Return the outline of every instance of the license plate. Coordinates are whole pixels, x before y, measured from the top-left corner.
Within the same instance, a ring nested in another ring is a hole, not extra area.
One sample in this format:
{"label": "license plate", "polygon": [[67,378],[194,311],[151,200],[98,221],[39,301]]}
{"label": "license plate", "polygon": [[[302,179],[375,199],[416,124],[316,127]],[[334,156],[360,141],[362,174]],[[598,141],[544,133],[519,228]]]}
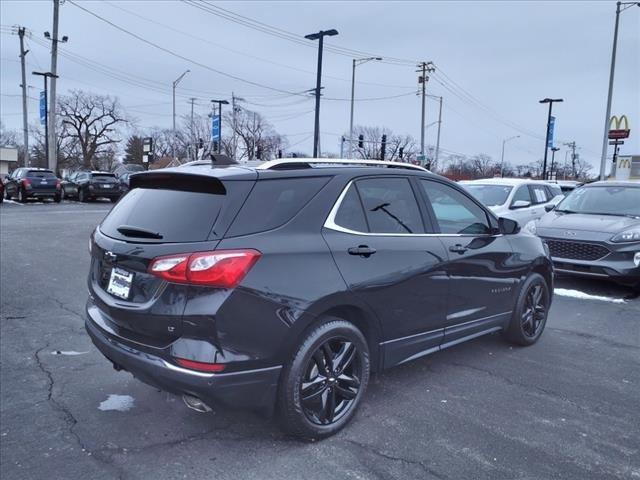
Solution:
{"label": "license plate", "polygon": [[125,299],[128,299],[134,274],[115,267],[112,269],[107,291],[115,296]]}
{"label": "license plate", "polygon": [[103,184],[102,187],[107,189],[112,188],[112,185],[108,184]]}

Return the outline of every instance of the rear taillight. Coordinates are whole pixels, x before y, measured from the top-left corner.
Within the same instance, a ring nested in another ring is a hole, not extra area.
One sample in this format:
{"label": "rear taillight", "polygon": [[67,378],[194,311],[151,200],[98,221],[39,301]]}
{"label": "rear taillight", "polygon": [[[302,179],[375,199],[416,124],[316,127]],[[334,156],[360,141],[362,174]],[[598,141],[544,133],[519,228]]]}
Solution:
{"label": "rear taillight", "polygon": [[61,182],[62,181],[58,180],[56,182],[56,189],[61,189]]}
{"label": "rear taillight", "polygon": [[180,358],[175,358],[176,363],[180,366],[189,369],[204,372],[220,372],[224,370],[225,366],[224,364],[212,363],[199,362],[191,360]]}
{"label": "rear taillight", "polygon": [[30,187],[31,185],[31,183],[29,179],[27,178],[23,178],[21,182],[24,187]]}
{"label": "rear taillight", "polygon": [[210,286],[224,288],[235,288],[249,271],[261,255],[258,251],[250,249],[242,250],[223,250],[157,257],[150,263],[148,272],[158,277],[171,282]]}

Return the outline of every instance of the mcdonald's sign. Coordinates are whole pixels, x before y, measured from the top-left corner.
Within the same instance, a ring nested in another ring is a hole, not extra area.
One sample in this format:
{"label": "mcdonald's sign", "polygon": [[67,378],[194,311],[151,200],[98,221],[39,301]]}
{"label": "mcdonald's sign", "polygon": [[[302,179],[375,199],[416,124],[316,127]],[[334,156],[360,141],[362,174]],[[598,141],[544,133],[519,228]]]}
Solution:
{"label": "mcdonald's sign", "polygon": [[619,118],[615,115],[610,118],[608,137],[610,139],[624,139],[629,137],[630,132],[627,116],[622,114]]}

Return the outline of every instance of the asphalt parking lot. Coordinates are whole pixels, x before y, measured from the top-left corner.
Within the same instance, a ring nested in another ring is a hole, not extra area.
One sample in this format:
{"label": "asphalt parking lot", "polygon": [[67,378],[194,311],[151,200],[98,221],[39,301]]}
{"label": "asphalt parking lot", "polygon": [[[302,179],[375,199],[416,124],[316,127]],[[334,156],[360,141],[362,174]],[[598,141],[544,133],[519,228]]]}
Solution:
{"label": "asphalt parking lot", "polygon": [[[0,387],[0,477],[7,479],[174,479],[178,478],[253,479],[388,479],[640,479],[640,299],[629,290],[605,283],[560,278],[546,331],[540,341],[531,348],[510,347],[497,335],[482,338],[374,376],[361,410],[352,423],[336,437],[311,445],[286,438],[273,421],[245,412],[223,410],[203,415],[188,409],[180,399],[147,386],[112,368],[93,346],[83,328],[89,234],[113,205],[108,202],[79,203],[66,201],[60,204],[0,205]],[[574,298],[571,289],[601,298]]]}

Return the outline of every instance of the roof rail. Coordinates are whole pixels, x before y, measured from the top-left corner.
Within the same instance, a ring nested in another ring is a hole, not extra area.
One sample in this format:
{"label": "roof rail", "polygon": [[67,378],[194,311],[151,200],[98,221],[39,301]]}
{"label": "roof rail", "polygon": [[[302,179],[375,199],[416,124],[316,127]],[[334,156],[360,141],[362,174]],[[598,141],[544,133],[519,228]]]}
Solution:
{"label": "roof rail", "polygon": [[341,159],[305,158],[298,158],[294,159],[279,159],[268,161],[255,168],[262,170],[294,169],[299,168],[309,168],[313,165],[342,165],[382,167],[411,169],[412,170],[429,171],[423,167],[407,163],[387,161],[369,160]]}

